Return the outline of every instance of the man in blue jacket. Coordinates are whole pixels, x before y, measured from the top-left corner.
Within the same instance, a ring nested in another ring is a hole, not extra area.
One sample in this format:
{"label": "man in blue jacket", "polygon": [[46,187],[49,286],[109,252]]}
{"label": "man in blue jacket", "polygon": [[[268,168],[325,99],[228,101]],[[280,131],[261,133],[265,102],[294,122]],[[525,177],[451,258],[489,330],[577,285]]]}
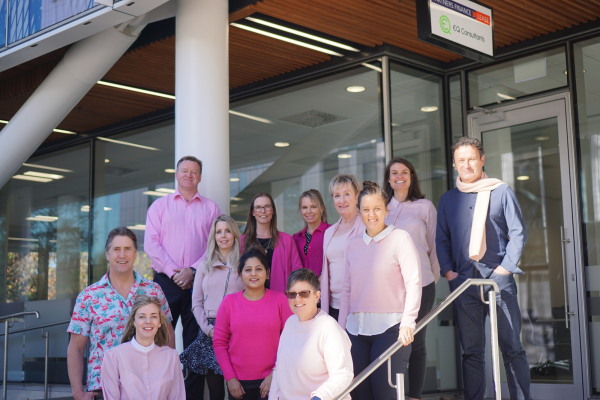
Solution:
{"label": "man in blue jacket", "polygon": [[[513,274],[524,274],[518,265],[527,238],[525,225],[520,207],[514,191],[501,180],[488,178],[483,169],[485,159],[483,146],[478,139],[462,137],[451,147],[455,169],[458,173],[457,188],[444,193],[439,203],[436,247],[442,275],[446,277],[452,292],[468,278],[494,279],[500,289],[497,302],[499,347],[503,355],[511,400],[531,400],[529,365],[520,340],[521,314],[517,297],[517,288]],[[464,352],[462,362],[465,400],[483,400],[485,391],[485,365],[484,361],[486,305],[481,300],[478,287],[472,286],[455,300],[453,304],[460,342]]]}

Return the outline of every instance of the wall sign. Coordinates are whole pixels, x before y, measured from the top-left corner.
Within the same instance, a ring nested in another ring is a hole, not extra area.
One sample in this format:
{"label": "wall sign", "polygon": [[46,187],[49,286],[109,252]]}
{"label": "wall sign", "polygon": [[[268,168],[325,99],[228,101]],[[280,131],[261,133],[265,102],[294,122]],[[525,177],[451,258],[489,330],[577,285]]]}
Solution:
{"label": "wall sign", "polygon": [[483,62],[494,60],[493,9],[475,1],[469,0],[416,0],[417,14],[418,35],[419,39],[470,58]]}

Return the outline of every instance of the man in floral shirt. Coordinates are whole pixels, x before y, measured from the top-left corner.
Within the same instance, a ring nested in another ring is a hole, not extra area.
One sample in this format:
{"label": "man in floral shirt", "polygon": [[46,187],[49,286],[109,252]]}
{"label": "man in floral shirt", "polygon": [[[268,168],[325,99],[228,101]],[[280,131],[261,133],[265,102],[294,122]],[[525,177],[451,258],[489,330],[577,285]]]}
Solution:
{"label": "man in floral shirt", "polygon": [[[114,228],[109,234],[105,248],[110,271],[99,281],[84,289],[77,298],[68,332],[72,333],[67,355],[69,378],[75,400],[92,399],[102,390],[100,375],[104,352],[109,349],[120,344],[127,320],[136,297],[141,294],[158,297],[162,304],[162,310],[171,323],[171,313],[165,297],[159,285],[142,277],[132,270],[137,254],[137,240],[134,232],[125,227]],[[89,337],[91,344],[89,350],[87,382],[85,391],[82,384],[83,368],[83,358]],[[169,324],[170,341],[169,345],[174,348],[175,339],[172,325]]]}

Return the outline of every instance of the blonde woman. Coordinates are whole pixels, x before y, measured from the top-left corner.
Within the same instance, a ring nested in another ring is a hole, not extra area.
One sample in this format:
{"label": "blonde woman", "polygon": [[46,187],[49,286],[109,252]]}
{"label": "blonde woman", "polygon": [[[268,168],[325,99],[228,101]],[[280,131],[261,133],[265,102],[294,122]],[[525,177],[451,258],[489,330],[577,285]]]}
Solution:
{"label": "blonde woman", "polygon": [[299,198],[299,205],[298,209],[302,216],[305,223],[304,229],[293,235],[303,267],[311,270],[316,273],[319,278],[321,274],[323,263],[323,243],[325,230],[330,226],[327,221],[327,211],[321,193],[315,189],[311,189],[303,192]]}
{"label": "blonde woman", "polygon": [[349,240],[353,237],[362,233],[365,227],[358,213],[358,196],[362,189],[362,185],[355,175],[341,174],[333,178],[329,186],[329,191],[340,218],[338,222],[325,231],[323,245],[323,263],[321,275],[321,309],[337,320],[339,315],[340,300],[346,265],[346,251]]}
{"label": "blonde woman", "polygon": [[235,221],[227,215],[221,215],[216,218],[211,227],[205,257],[195,277],[192,298],[192,310],[200,328],[198,337],[180,356],[181,363],[192,371],[205,376],[210,395],[210,400],[223,400],[225,396],[224,381],[223,374],[216,359],[212,341],[217,312],[225,295],[242,291],[246,287],[238,274],[236,269],[240,256],[240,231]]}
{"label": "blonde woman", "polygon": [[121,341],[121,345],[109,350],[105,353],[101,371],[102,387],[104,399],[109,400],[133,399],[142,398],[150,400],[182,400],[186,397],[182,372],[177,351],[167,346],[169,339],[169,323],[161,309],[162,304],[156,296],[137,295],[125,328],[125,332]]}

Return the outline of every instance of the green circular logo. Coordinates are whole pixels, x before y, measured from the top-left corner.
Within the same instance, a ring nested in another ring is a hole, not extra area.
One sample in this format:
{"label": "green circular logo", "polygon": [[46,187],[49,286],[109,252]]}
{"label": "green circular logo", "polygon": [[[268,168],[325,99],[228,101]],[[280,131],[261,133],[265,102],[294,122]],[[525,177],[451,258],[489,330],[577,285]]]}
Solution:
{"label": "green circular logo", "polygon": [[443,14],[440,18],[440,26],[443,32],[449,34],[450,34],[451,29],[451,25],[448,17],[444,15]]}

